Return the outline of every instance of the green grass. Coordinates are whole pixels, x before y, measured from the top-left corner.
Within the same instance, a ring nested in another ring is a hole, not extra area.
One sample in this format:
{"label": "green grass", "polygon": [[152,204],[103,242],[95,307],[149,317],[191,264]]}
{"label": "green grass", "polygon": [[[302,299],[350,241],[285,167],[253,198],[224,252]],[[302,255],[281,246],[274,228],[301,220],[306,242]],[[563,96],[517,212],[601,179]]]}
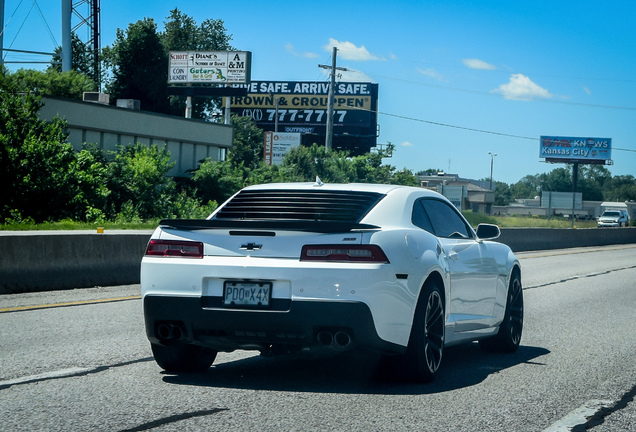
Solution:
{"label": "green grass", "polygon": [[[501,227],[513,228],[571,228],[572,224],[571,220],[564,218],[554,217],[549,220],[545,218],[521,216],[490,216],[470,211],[464,211],[463,214],[472,226],[476,226],[480,223],[486,223],[495,224]],[[574,228],[596,228],[596,220],[589,221],[575,221]]]}
{"label": "green grass", "polygon": [[[57,222],[35,223],[25,222],[0,225],[0,230],[9,231],[52,230],[96,230],[100,226],[106,230],[154,230],[158,225],[159,220],[155,220],[131,222],[116,222],[88,223],[66,220]],[[549,220],[537,217],[497,216],[490,216],[470,211],[464,211],[463,214],[471,225],[475,227],[480,223],[486,223],[493,224],[503,227],[528,228],[530,227],[543,228],[571,228],[572,225],[570,220],[556,217]],[[575,222],[575,228],[592,228],[596,227],[596,221],[579,221]]]}
{"label": "green grass", "polygon": [[54,230],[92,230],[96,231],[99,226],[107,230],[154,230],[158,225],[159,220],[155,220],[130,222],[112,222],[92,223],[78,222],[66,220],[57,222],[33,223],[28,222],[16,223],[11,223],[0,225],[0,230],[9,231]]}

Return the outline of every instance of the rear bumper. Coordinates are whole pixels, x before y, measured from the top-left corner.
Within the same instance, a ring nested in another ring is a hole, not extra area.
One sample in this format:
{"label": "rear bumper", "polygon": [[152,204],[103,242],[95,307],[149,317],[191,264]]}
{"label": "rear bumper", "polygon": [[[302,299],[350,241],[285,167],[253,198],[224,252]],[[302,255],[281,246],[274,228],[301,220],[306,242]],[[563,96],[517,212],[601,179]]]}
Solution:
{"label": "rear bumper", "polygon": [[[199,345],[220,351],[232,351],[238,349],[252,349],[266,351],[276,346],[311,354],[334,351],[343,351],[357,347],[387,353],[402,353],[405,347],[383,340],[376,331],[371,311],[365,303],[352,301],[298,300],[280,300],[268,310],[228,309],[216,306],[222,299],[211,297],[186,297],[146,295],[143,302],[146,332],[149,340],[154,344],[187,343]],[[162,324],[180,326],[178,341],[167,340],[159,329]]]}

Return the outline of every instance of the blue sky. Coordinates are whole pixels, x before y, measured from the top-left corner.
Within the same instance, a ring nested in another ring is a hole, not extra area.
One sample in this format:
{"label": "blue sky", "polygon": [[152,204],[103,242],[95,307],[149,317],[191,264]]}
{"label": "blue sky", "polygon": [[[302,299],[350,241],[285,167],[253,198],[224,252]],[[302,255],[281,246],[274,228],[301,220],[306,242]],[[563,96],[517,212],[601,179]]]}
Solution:
{"label": "blue sky", "polygon": [[[494,179],[512,184],[526,175],[549,171],[565,165],[544,163],[539,157],[540,135],[611,138],[613,165],[608,167],[613,175],[636,175],[636,1],[624,0],[605,2],[582,0],[536,1],[329,1],[314,2],[266,1],[151,1],[112,0],[101,2],[102,46],[111,45],[117,29],[148,16],[162,26],[171,9],[177,7],[200,23],[207,18],[222,19],[236,49],[253,52],[252,79],[310,81],[328,79],[318,64],[330,64],[332,46],[338,47],[338,66],[349,69],[341,79],[379,83],[379,144],[391,142],[397,147],[393,157],[384,162],[415,171],[434,167],[469,178],[484,178],[490,175],[491,152],[498,154],[494,159]],[[4,48],[50,52],[61,43],[61,1],[49,0],[5,0]],[[5,53],[5,61],[43,60],[41,56]],[[45,66],[8,63],[10,69]]]}

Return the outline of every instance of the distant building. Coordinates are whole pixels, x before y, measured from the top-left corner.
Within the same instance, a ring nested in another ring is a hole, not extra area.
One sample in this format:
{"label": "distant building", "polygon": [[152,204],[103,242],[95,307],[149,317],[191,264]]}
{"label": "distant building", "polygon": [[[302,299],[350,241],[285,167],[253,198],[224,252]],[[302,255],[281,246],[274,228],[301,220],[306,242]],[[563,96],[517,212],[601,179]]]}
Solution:
{"label": "distant building", "polygon": [[100,149],[115,151],[118,145],[124,146],[137,143],[148,145],[166,146],[175,165],[168,174],[172,176],[187,176],[189,171],[197,168],[201,160],[208,158],[215,160],[224,160],[228,150],[232,146],[233,134],[232,126],[148,112],[140,111],[138,105],[127,100],[123,107],[116,107],[101,103],[99,99],[92,102],[87,102],[51,97],[45,97],[39,114],[41,119],[50,121],[57,116],[67,121],[68,141],[77,152],[81,149],[83,143],[96,143]]}
{"label": "distant building", "polygon": [[447,197],[459,210],[471,210],[477,213],[492,214],[495,200],[495,195],[494,191],[488,188],[488,182],[461,178],[456,174],[448,174],[443,172],[418,175],[420,186],[436,191]]}

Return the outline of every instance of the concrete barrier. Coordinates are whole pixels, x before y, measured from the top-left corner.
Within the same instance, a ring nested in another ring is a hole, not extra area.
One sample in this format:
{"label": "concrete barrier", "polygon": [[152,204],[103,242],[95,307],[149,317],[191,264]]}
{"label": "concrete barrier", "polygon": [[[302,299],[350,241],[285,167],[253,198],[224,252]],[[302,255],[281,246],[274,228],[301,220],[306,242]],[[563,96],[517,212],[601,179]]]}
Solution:
{"label": "concrete barrier", "polygon": [[101,286],[107,286],[139,283],[140,263],[152,231],[125,231],[121,230],[102,233],[79,231],[52,231],[44,232],[30,231],[9,233],[0,231],[0,294]]}
{"label": "concrete barrier", "polygon": [[572,248],[577,247],[586,247],[619,244],[631,244],[636,243],[636,226],[627,228],[596,228],[574,229],[528,228],[501,228],[501,235],[497,241],[506,244],[515,252]]}
{"label": "concrete barrier", "polygon": [[[140,262],[152,231],[108,231],[102,234],[84,231],[14,232],[0,232],[0,294],[101,286],[107,286],[139,283]],[[636,227],[628,228],[576,229],[518,228],[503,228],[499,241],[509,245],[514,252],[636,243]]]}

